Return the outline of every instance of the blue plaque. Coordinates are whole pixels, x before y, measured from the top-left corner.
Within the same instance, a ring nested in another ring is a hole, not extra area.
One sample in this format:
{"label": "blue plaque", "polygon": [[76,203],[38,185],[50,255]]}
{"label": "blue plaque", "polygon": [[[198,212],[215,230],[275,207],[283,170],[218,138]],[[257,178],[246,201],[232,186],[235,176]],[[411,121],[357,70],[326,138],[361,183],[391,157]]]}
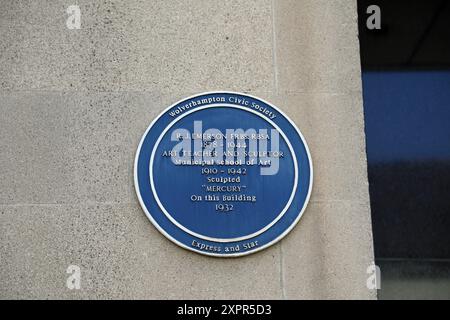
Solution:
{"label": "blue plaque", "polygon": [[225,257],[241,256],[261,250],[279,241],[297,224],[305,209],[311,193],[313,174],[311,158],[307,145],[302,135],[293,122],[277,108],[264,100],[246,94],[229,92],[212,92],[189,97],[172,105],[154,120],[143,135],[136,154],[134,171],[135,187],[141,205],[147,216],[157,229],[172,241],[184,248],[206,255]]}

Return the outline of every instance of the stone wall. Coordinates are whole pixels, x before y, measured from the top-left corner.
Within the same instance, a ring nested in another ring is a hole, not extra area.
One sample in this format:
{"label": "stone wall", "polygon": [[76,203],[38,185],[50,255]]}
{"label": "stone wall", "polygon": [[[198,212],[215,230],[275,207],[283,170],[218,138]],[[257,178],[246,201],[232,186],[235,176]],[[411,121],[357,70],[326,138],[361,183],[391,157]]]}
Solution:
{"label": "stone wall", "polygon": [[[75,2],[71,0],[0,1],[0,242],[0,298],[245,298],[250,299],[375,298],[375,293],[366,288],[366,270],[373,260],[373,251],[367,178],[356,5],[356,0],[279,0],[214,1],[208,0],[170,1],[166,0],[76,1],[81,10],[81,30],[68,30],[66,8]],[[149,222],[140,207],[133,187],[133,164],[135,152],[141,136],[154,117],[169,105],[186,96],[213,90],[228,90],[250,93],[272,102],[294,120],[308,141],[314,165],[314,185],[310,203],[300,222],[288,236],[272,247],[259,253],[236,259],[210,258],[181,249],[162,236]],[[69,290],[66,286],[68,265],[78,265],[81,269],[81,290]]]}

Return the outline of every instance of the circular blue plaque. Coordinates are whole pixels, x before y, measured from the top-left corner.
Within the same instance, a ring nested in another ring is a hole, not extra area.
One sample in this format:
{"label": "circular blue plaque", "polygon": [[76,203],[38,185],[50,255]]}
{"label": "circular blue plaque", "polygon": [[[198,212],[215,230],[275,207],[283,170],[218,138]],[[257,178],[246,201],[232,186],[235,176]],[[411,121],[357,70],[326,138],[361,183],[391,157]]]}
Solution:
{"label": "circular blue plaque", "polygon": [[277,108],[264,100],[246,94],[230,92],[211,92],[190,97],[176,103],[168,108],[154,120],[143,135],[136,154],[134,171],[135,187],[141,205],[147,216],[157,229],[168,238],[182,247],[202,254],[223,257],[241,256],[261,250],[273,244],[285,236],[297,224],[305,209],[311,193],[313,174],[311,158],[306,142],[295,124]]}

